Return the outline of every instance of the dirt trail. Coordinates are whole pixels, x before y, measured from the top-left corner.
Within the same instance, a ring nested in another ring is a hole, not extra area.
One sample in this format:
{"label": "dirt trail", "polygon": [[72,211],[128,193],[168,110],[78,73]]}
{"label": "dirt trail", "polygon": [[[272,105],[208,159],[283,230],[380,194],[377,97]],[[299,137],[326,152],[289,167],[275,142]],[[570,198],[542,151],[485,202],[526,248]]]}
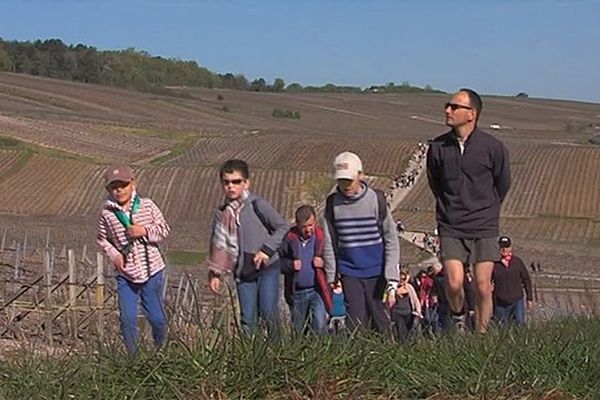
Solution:
{"label": "dirt trail", "polygon": [[[405,187],[399,187],[394,189],[391,193],[391,198],[389,202],[392,212],[398,207],[400,203],[410,191],[425,174],[426,166],[426,157],[422,157],[422,159],[418,162],[413,159],[418,157],[419,150],[418,150],[409,161],[409,164],[405,172],[408,176],[411,172],[416,171],[416,176],[415,180],[413,184]],[[425,153],[427,151],[425,148]]]}
{"label": "dirt trail", "polygon": [[[413,155],[405,172],[406,176],[416,171],[415,179],[413,184],[402,187],[395,188],[391,193],[391,197],[389,201],[392,212],[396,209],[405,197],[416,185],[423,177],[426,173],[426,157],[419,158],[420,148]],[[412,231],[404,231],[399,235],[401,238],[430,253],[432,256],[421,263],[427,265],[437,263],[438,259],[436,255],[423,244],[423,237],[425,236],[425,232]],[[427,147],[423,151],[426,155]]]}

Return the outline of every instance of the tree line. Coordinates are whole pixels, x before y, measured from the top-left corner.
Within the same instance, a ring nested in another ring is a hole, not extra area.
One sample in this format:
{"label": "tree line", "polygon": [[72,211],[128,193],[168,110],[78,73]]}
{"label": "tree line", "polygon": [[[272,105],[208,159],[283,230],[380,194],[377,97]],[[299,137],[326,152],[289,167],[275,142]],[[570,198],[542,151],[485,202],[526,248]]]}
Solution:
{"label": "tree line", "polygon": [[303,86],[298,83],[286,84],[282,78],[276,78],[270,85],[263,77],[249,81],[243,74],[221,73],[213,72],[195,62],[157,56],[132,48],[121,50],[99,50],[94,47],[81,44],[67,45],[59,39],[28,41],[6,41],[0,38],[0,71],[22,73],[39,76],[148,91],[159,91],[172,86],[181,86],[230,89],[261,92],[353,93],[370,92],[392,93],[399,92],[440,92],[427,85],[423,88],[412,86],[407,82],[396,86],[392,81],[386,85],[372,86],[364,90],[357,86],[340,86],[329,83],[322,86]]}

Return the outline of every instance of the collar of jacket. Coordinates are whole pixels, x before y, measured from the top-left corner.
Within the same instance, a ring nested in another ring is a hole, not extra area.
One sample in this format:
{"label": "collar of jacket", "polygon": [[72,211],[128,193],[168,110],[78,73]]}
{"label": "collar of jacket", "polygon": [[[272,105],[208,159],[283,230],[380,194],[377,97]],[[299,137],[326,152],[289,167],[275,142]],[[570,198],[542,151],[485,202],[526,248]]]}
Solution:
{"label": "collar of jacket", "polygon": [[[479,130],[476,126],[473,131],[469,134],[464,142],[465,147],[469,142],[473,140],[472,138],[478,136],[477,134]],[[458,145],[459,141],[459,140],[458,136],[454,130],[452,130],[451,133],[450,137],[452,138],[456,145]]]}
{"label": "collar of jacket", "polygon": [[229,200],[225,197],[222,203],[218,208],[222,211],[229,205],[231,205],[234,210],[240,208],[246,204],[254,200],[256,198],[255,197],[251,192],[246,190],[242,194],[240,199],[236,200]]}
{"label": "collar of jacket", "polygon": [[[323,256],[324,236],[324,231],[320,226],[316,225],[314,230],[315,242],[315,256],[321,257]],[[300,246],[301,237],[300,232],[297,226],[295,226],[290,229],[288,236],[289,240],[296,246]]]}

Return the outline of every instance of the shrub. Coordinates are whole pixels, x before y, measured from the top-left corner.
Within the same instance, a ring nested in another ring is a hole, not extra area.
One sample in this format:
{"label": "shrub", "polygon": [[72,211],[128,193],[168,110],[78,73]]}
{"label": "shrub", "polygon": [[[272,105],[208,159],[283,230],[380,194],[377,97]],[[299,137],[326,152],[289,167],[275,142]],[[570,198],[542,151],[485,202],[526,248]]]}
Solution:
{"label": "shrub", "polygon": [[301,118],[300,113],[297,111],[293,111],[286,109],[275,108],[274,110],[273,108],[272,116],[278,118],[282,118],[299,119]]}

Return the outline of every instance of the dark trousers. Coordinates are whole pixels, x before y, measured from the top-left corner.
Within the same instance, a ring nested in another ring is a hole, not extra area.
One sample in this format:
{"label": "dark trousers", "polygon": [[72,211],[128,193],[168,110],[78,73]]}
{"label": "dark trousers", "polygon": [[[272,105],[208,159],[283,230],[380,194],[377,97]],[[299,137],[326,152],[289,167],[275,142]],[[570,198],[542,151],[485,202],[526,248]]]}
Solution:
{"label": "dark trousers", "polygon": [[413,328],[415,318],[413,314],[403,315],[397,312],[393,312],[393,318],[395,325],[397,338],[399,341],[403,341],[407,339],[411,332]]}
{"label": "dark trousers", "polygon": [[390,329],[390,319],[385,309],[385,305],[382,301],[383,295],[385,288],[385,279],[381,277],[369,278],[365,279],[343,276],[341,280],[344,294],[347,318],[347,325],[351,332],[357,328],[363,330],[370,328],[380,333],[389,333]]}

